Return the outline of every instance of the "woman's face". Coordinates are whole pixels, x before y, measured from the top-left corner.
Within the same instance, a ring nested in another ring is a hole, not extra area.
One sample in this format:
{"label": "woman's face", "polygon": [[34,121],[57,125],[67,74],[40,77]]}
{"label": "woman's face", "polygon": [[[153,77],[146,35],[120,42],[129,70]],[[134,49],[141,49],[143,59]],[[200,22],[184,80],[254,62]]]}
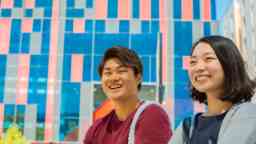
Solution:
{"label": "woman's face", "polygon": [[190,60],[190,66],[188,70],[189,75],[192,85],[200,92],[207,93],[221,91],[221,93],[224,89],[224,72],[220,63],[214,51],[210,45],[206,43],[202,42],[195,47]]}

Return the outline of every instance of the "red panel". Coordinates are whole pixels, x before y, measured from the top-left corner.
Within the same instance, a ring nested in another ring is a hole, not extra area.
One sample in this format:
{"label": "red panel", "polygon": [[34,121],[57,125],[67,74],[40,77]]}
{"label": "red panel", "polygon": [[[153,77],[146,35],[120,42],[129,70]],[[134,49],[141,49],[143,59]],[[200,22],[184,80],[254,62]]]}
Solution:
{"label": "red panel", "polygon": [[187,20],[192,20],[193,14],[193,8],[192,10],[193,1],[191,0],[182,0],[182,19]]}
{"label": "red panel", "polygon": [[149,0],[140,0],[140,18],[144,20],[149,20],[151,16],[151,1]]}
{"label": "red panel", "polygon": [[118,18],[123,19],[129,19],[130,17],[130,8],[131,10],[130,4],[130,0],[119,0],[118,3]]}

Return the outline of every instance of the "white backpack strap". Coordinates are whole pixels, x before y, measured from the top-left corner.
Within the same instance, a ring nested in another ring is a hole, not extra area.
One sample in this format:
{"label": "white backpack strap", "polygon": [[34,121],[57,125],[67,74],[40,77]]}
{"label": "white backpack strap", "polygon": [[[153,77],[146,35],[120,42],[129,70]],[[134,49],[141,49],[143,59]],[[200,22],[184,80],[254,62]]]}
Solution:
{"label": "white backpack strap", "polygon": [[134,116],[131,124],[130,127],[128,138],[128,144],[135,144],[135,132],[136,124],[141,114],[148,106],[153,104],[158,105],[161,107],[158,103],[151,101],[145,101],[137,110]]}

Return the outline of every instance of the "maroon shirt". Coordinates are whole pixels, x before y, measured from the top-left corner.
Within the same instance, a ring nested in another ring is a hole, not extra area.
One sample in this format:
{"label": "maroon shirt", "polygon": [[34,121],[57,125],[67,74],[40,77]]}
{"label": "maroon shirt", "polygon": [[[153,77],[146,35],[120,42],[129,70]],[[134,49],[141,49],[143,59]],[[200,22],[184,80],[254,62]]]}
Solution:
{"label": "maroon shirt", "polygon": [[[136,125],[135,138],[135,144],[167,144],[172,135],[171,127],[170,124],[169,119],[166,113],[163,109],[156,105],[149,105],[140,116],[138,121]],[[125,121],[120,121],[117,117],[114,110],[105,117],[96,121],[90,128],[87,132],[84,142],[84,144],[128,144],[128,137],[130,125],[134,116],[135,112],[131,113]]]}

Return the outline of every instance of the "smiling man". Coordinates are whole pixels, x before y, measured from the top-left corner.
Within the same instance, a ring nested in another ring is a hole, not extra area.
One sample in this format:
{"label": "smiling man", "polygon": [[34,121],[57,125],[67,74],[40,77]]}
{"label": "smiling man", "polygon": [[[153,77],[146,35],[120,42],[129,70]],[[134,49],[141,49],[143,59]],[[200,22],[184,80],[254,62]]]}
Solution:
{"label": "smiling man", "polygon": [[102,88],[107,97],[112,101],[115,109],[106,116],[101,119],[97,120],[90,128],[87,132],[84,142],[84,144],[128,144],[128,142],[134,144],[167,144],[172,134],[169,120],[168,116],[164,110],[158,105],[152,104],[146,107],[144,111],[140,114],[135,128],[134,141],[128,141],[129,137],[130,126],[133,120],[137,110],[146,102],[140,100],[138,96],[141,85],[142,80],[143,68],[142,64],[137,54],[133,50],[123,47],[113,47],[107,50],[99,67],[99,73],[101,78]]}

